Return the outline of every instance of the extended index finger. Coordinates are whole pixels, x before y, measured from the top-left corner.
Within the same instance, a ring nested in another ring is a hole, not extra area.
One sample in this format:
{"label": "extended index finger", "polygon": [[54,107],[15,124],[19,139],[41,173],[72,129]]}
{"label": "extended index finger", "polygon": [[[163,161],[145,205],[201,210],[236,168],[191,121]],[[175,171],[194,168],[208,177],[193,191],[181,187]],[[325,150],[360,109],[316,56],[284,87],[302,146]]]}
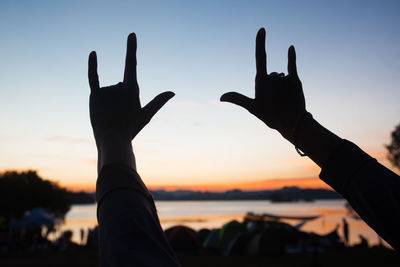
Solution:
{"label": "extended index finger", "polygon": [[137,64],[136,56],[137,44],[136,34],[135,33],[131,33],[128,37],[127,45],[127,49],[125,65],[124,79],[123,82],[125,83],[136,84],[137,82],[136,66]]}
{"label": "extended index finger", "polygon": [[88,65],[88,75],[89,83],[91,90],[91,92],[94,92],[95,90],[99,89],[99,82],[97,70],[97,56],[95,51],[92,51],[89,56]]}
{"label": "extended index finger", "polygon": [[264,28],[262,28],[258,31],[256,39],[256,67],[257,75],[262,74],[264,74],[263,75],[267,73],[266,60],[265,41],[265,39],[266,33]]}
{"label": "extended index finger", "polygon": [[294,46],[293,45],[289,47],[288,52],[288,65],[287,70],[288,68],[288,74],[291,75],[296,78],[297,77],[298,77],[297,73],[296,60],[296,54]]}

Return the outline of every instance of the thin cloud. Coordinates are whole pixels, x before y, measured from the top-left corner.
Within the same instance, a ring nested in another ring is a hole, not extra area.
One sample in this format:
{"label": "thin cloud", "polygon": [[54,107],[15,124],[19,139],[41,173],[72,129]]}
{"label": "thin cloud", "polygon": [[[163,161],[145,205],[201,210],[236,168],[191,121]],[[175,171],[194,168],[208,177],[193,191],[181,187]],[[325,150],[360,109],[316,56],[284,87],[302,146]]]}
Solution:
{"label": "thin cloud", "polygon": [[49,159],[53,159],[58,158],[58,155],[56,154],[46,153],[48,154],[44,153],[25,153],[27,154],[23,154],[23,156],[31,158],[38,158]]}
{"label": "thin cloud", "polygon": [[165,140],[157,139],[142,139],[143,142],[151,144],[164,145],[168,144],[167,143]]}
{"label": "thin cloud", "polygon": [[7,142],[14,141],[18,141],[22,138],[20,136],[16,136],[8,135],[0,134],[0,142]]}
{"label": "thin cloud", "polygon": [[43,138],[45,140],[51,142],[59,142],[71,144],[84,144],[93,145],[93,142],[87,139],[82,138],[78,138],[65,136],[52,136]]}

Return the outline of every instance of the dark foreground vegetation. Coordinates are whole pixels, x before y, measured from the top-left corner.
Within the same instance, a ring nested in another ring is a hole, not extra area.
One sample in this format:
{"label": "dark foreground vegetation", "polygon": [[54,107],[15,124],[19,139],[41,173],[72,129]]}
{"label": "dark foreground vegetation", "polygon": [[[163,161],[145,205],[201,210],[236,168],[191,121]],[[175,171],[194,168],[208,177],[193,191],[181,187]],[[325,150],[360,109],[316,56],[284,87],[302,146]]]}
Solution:
{"label": "dark foreground vegetation", "polygon": [[[182,266],[194,267],[213,266],[278,266],[282,267],[287,266],[295,267],[312,266],[328,267],[332,266],[361,266],[365,267],[374,266],[399,266],[400,262],[400,257],[399,253],[384,247],[375,247],[371,248],[344,248],[340,250],[321,253],[310,253],[294,254],[275,256],[223,256],[209,251],[191,252],[181,252],[177,254]],[[98,254],[97,250],[84,247],[76,247],[75,249],[67,251],[27,252],[13,253],[0,256],[0,266],[72,266],[76,267],[85,266],[99,266]]]}

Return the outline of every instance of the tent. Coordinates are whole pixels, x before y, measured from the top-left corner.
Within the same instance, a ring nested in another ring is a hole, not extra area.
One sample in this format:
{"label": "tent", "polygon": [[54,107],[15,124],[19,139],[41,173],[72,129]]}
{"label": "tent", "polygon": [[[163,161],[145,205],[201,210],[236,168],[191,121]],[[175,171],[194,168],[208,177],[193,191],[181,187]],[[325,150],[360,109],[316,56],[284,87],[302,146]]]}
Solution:
{"label": "tent", "polygon": [[47,212],[47,211],[42,208],[36,208],[32,210],[27,214],[19,219],[12,222],[11,227],[11,228],[20,227],[36,227],[45,226],[50,229],[54,227],[60,220]]}
{"label": "tent", "polygon": [[[217,244],[217,248],[220,250],[226,250],[229,243],[239,235],[247,231],[246,226],[246,225],[235,220],[233,220],[223,225],[219,234],[219,238]],[[226,251],[223,252],[226,254]]]}
{"label": "tent", "polygon": [[165,234],[169,243],[174,250],[177,251],[195,251],[201,248],[201,243],[197,235],[196,231],[188,227],[181,225],[177,225],[179,226],[174,226],[166,230],[165,229]]}

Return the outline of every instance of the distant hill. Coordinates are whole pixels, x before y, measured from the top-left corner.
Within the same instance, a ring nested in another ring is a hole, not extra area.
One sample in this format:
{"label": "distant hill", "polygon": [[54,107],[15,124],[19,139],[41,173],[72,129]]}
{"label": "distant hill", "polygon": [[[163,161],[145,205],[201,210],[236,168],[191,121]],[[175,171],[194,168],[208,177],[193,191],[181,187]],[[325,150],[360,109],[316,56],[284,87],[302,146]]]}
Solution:
{"label": "distant hill", "polygon": [[178,201],[183,200],[270,200],[275,202],[290,201],[298,201],[302,200],[307,201],[311,201],[319,199],[342,199],[341,195],[332,190],[320,189],[302,189],[294,186],[292,187],[284,187],[278,190],[243,191],[238,189],[221,192],[206,192],[186,190],[167,191],[163,190],[151,191],[156,201],[157,200],[174,200]]}
{"label": "distant hill", "polygon": [[69,200],[71,204],[94,204],[95,202],[95,194],[93,193],[80,192],[76,192],[68,191],[67,194]]}
{"label": "distant hill", "polygon": [[[181,190],[169,191],[161,190],[151,191],[152,194],[155,200],[170,201],[194,201],[217,200],[270,200],[274,202],[305,201],[309,201],[327,199],[342,199],[341,195],[332,190],[320,189],[302,189],[294,186],[292,187],[284,187],[278,190],[243,191],[238,189],[221,192],[206,192],[187,190]],[[68,192],[69,198],[72,204],[90,204],[95,203],[95,193],[77,192]]]}

